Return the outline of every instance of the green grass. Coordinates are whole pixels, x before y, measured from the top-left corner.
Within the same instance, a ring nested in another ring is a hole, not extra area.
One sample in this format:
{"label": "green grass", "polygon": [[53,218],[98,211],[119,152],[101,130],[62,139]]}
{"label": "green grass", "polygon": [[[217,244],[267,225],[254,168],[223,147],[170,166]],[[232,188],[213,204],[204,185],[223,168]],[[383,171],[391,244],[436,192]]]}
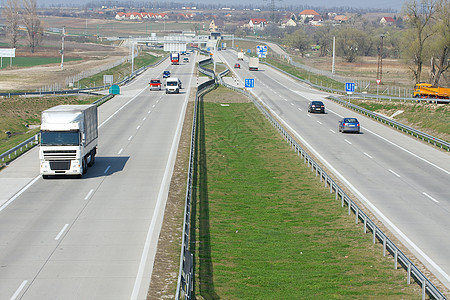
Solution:
{"label": "green grass", "polygon": [[[103,85],[103,75],[114,75],[114,82],[118,82],[123,79],[127,77],[131,72],[132,66],[131,62],[125,62],[125,63],[105,71],[99,73],[87,78],[80,80],[76,85],[81,88],[88,87],[99,86]],[[161,59],[161,57],[155,56],[148,53],[142,53],[134,59],[134,70],[137,70],[142,67],[155,63]]]}
{"label": "green grass", "polygon": [[[61,58],[55,57],[16,57],[12,59],[12,67],[31,67],[41,65],[52,64],[61,62]],[[10,58],[3,58],[3,64],[1,68],[2,69],[4,69],[10,66]],[[65,63],[66,62],[71,61],[78,61],[82,59],[80,58],[64,58]]]}
{"label": "green grass", "polygon": [[[364,235],[361,225],[357,226],[340,204],[288,146],[251,103],[231,103],[227,108],[217,103],[204,102],[200,104],[197,146],[198,150],[194,184],[194,199],[191,216],[196,228],[192,230],[190,248],[193,252],[196,276],[195,293],[198,298],[211,299],[357,299],[365,298],[400,299],[420,298],[416,285],[406,285],[405,271],[393,269],[393,259],[389,257],[383,258],[380,244],[373,245],[369,235]],[[206,99],[216,97],[213,91]]]}
{"label": "green grass", "polygon": [[439,104],[439,105],[430,103],[392,102],[383,101],[379,102],[370,100],[352,100],[351,102],[366,109],[388,116],[393,115],[396,111],[403,110],[404,112],[394,117],[395,120],[402,123],[447,141],[450,141],[450,105],[446,104]]}
{"label": "green grass", "polygon": [[266,61],[271,64],[287,72],[292,75],[304,80],[309,80],[311,83],[319,85],[324,87],[345,90],[345,84],[334,80],[326,76],[320,75],[305,71],[301,69],[288,64],[282,60],[267,58]]}

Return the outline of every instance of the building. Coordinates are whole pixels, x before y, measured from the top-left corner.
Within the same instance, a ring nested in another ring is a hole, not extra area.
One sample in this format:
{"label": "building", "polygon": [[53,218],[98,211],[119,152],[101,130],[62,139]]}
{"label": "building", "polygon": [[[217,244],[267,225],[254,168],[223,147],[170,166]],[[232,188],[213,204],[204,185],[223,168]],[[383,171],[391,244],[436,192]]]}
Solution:
{"label": "building", "polygon": [[316,11],[309,9],[305,10],[299,13],[298,21],[299,20],[304,23],[306,19],[308,19],[310,20],[314,18],[314,16],[321,16]]}
{"label": "building", "polygon": [[222,31],[224,29],[225,25],[223,20],[219,19],[212,19],[209,26],[209,31],[211,32],[215,32]]}
{"label": "building", "polygon": [[391,17],[382,17],[380,21],[380,24],[385,25],[391,25],[395,24],[395,20]]}

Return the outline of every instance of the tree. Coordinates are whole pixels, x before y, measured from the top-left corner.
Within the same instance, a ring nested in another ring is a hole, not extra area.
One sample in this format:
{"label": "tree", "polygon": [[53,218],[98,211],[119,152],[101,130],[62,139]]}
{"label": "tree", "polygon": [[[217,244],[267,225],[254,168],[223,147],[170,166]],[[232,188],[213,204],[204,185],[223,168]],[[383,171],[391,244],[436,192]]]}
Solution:
{"label": "tree", "polygon": [[31,49],[31,52],[34,53],[35,49],[40,43],[43,37],[43,28],[37,15],[37,9],[36,0],[22,0],[23,5],[22,14],[22,19],[26,28],[27,34],[28,43]]}
{"label": "tree", "polygon": [[320,56],[325,56],[330,52],[332,51],[332,46],[333,36],[332,27],[330,26],[321,26],[319,27],[318,27],[314,34],[314,38],[315,38],[317,44],[320,45]]}
{"label": "tree", "polygon": [[415,0],[410,0],[404,3],[404,13],[407,17],[407,22],[408,30],[407,39],[404,44],[407,45],[407,55],[414,60],[414,65],[410,67],[416,83],[420,82],[423,64],[425,57],[425,51],[426,43],[433,34],[432,25],[434,16],[436,12],[436,8],[441,0],[423,0],[419,3]]}
{"label": "tree", "polygon": [[7,0],[5,8],[3,11],[4,18],[6,19],[6,34],[10,44],[12,48],[16,48],[16,46],[18,39],[19,33],[18,29],[19,19],[20,13],[19,0]]}
{"label": "tree", "polygon": [[449,55],[450,47],[450,4],[449,0],[444,0],[438,4],[436,11],[436,23],[433,28],[433,32],[436,34],[430,44],[431,56],[431,69],[429,83],[438,86],[441,79],[449,69],[450,63]]}
{"label": "tree", "polygon": [[310,47],[312,42],[310,36],[306,34],[304,30],[302,29],[298,29],[293,33],[285,36],[284,42],[289,46],[295,49],[299,50],[303,57],[305,53]]}
{"label": "tree", "polygon": [[367,42],[367,34],[361,30],[351,27],[345,27],[340,30],[337,34],[336,41],[336,48],[338,55],[339,55],[345,58],[347,62],[354,62],[359,54],[360,53],[366,54]]}

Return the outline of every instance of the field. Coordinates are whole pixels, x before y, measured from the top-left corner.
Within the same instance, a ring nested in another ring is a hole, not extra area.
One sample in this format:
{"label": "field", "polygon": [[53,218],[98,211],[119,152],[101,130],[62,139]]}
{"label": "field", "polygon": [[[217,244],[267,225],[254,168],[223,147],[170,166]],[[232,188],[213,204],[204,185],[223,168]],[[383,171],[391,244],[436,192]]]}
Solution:
{"label": "field", "polygon": [[[392,270],[393,258],[381,256],[380,245],[373,245],[371,241],[346,213],[310,171],[298,158],[252,104],[245,101],[225,101],[235,97],[219,89],[205,96],[205,102],[200,104],[198,139],[199,152],[195,194],[196,200],[192,208],[192,217],[196,224],[196,231],[191,232],[191,250],[194,251],[196,279],[195,293],[198,298],[215,299],[337,299],[359,298],[408,299],[421,297],[417,286],[406,284],[404,270]],[[228,106],[223,106],[214,99],[217,92]]]}
{"label": "field", "polygon": [[[12,66],[17,67],[31,67],[41,65],[60,63],[61,63],[61,58],[55,57],[17,57],[12,59]],[[3,59],[3,63],[0,69],[4,69],[8,67],[11,67],[9,58],[5,59]],[[65,57],[64,62],[76,61],[80,61],[82,59],[80,58],[66,58]]]}

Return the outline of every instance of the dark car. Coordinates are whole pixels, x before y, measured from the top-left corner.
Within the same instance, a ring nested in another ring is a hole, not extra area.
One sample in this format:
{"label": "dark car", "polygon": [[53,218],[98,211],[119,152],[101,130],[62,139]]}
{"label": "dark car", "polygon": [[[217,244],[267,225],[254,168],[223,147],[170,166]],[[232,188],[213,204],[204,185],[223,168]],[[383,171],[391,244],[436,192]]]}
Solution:
{"label": "dark car", "polygon": [[163,78],[166,78],[170,77],[171,74],[170,71],[164,71],[163,74]]}
{"label": "dark car", "polygon": [[311,113],[316,112],[321,113],[325,113],[325,106],[323,102],[321,101],[311,101],[308,105],[308,112]]}
{"label": "dark car", "polygon": [[240,64],[239,63],[235,63],[234,68],[240,68]]}
{"label": "dark car", "polygon": [[355,118],[343,118],[343,119],[339,121],[339,132],[353,132],[360,133],[360,125],[359,121]]}

